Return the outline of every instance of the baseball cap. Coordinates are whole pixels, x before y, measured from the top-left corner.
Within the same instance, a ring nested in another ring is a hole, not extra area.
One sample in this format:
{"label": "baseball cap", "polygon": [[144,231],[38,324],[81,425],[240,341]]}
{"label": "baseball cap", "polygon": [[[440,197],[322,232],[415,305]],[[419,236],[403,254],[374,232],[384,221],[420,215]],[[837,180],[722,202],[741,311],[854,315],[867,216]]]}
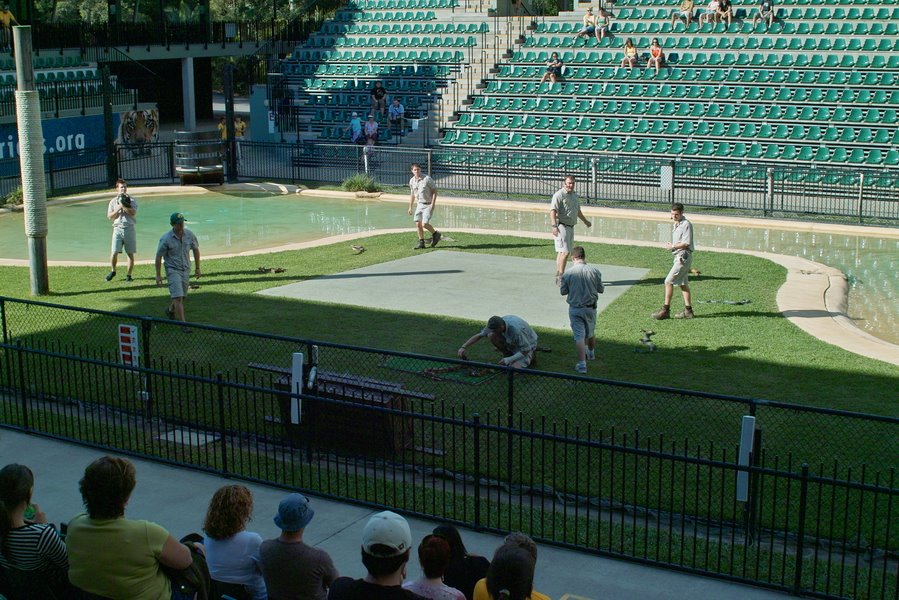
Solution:
{"label": "baseball cap", "polygon": [[357,112],[353,112],[352,115],[352,117],[357,117],[358,115],[358,113]]}
{"label": "baseball cap", "polygon": [[[390,511],[384,511],[374,515],[370,518],[363,531],[362,550],[368,554],[385,557],[399,556],[411,548],[412,540],[409,525],[403,517]],[[389,553],[372,550],[377,544],[391,549]]]}
{"label": "baseball cap", "polygon": [[487,329],[493,331],[505,325],[504,321],[501,317],[497,316],[491,316],[487,323]]}
{"label": "baseball cap", "polygon": [[281,529],[287,532],[294,532],[299,530],[305,528],[312,519],[314,515],[314,511],[310,505],[308,499],[303,495],[296,493],[292,493],[287,496],[279,503],[278,512],[274,518],[274,523]]}
{"label": "baseball cap", "polygon": [[172,225],[185,222],[185,216],[181,213],[177,212],[171,214],[170,219],[170,224]]}

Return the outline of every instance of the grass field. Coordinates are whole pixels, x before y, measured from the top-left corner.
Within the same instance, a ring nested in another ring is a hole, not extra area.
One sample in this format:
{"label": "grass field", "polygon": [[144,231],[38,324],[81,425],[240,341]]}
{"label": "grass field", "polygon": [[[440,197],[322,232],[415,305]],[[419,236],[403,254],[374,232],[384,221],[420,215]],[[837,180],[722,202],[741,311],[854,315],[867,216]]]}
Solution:
{"label": "grass field", "polygon": [[[713,252],[698,253],[695,264],[703,273],[692,280],[696,320],[655,322],[648,315],[662,304],[662,280],[671,262],[665,250],[617,245],[585,244],[591,262],[649,268],[650,273],[599,316],[597,327],[599,362],[591,367],[591,376],[672,387],[896,416],[899,369],[882,362],[861,357],[812,337],[785,320],[776,309],[775,295],[785,278],[785,269],[761,258]],[[204,261],[201,287],[187,299],[187,319],[197,322],[312,339],[447,357],[482,324],[444,317],[382,311],[261,296],[252,293],[278,285],[404,257],[411,253],[408,235],[379,235],[357,241],[368,249],[357,256],[344,244],[271,254]],[[151,265],[138,265],[133,283],[103,281],[104,268],[69,267],[50,268],[51,302],[161,317],[167,290],[155,287]],[[546,241],[524,238],[453,233],[455,240],[440,249],[552,259],[552,249]],[[541,343],[554,351],[541,356],[540,369],[569,373],[575,358],[569,331],[538,329]],[[0,267],[0,287],[4,295],[28,298],[28,272],[26,268]],[[659,350],[650,354],[635,353],[641,329],[652,327]],[[701,299],[752,299],[747,305],[703,304]],[[495,357],[483,343],[471,358],[491,362]],[[287,272],[263,274],[256,269],[261,265],[284,267]],[[676,292],[675,309],[681,300]]]}

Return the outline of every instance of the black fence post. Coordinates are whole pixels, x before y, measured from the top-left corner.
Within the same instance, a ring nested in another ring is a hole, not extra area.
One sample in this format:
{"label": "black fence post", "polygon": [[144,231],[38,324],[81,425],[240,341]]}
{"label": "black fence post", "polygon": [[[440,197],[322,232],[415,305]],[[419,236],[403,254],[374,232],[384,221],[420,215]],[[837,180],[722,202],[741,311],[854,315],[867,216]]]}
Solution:
{"label": "black fence post", "polygon": [[223,375],[221,372],[216,372],[216,379],[218,406],[220,419],[219,426],[221,453],[222,473],[226,476],[230,476],[228,462],[226,438],[226,428],[225,405]]}
{"label": "black fence post", "polygon": [[6,303],[5,299],[0,299],[0,327],[2,327],[2,339],[4,344],[8,343],[8,329],[7,324]]}
{"label": "black fence post", "polygon": [[481,518],[480,511],[481,491],[480,481],[481,483],[480,454],[480,435],[481,429],[479,413],[474,413],[472,421],[473,436],[474,490],[474,521],[471,526],[476,529],[480,527]]}
{"label": "black fence post", "polygon": [[808,492],[808,485],[809,467],[808,463],[803,463],[802,468],[800,482],[799,513],[799,517],[796,547],[796,560],[794,577],[793,594],[800,595],[802,588],[802,580],[805,527],[805,523],[807,510]]}
{"label": "black fence post", "polygon": [[507,426],[508,430],[507,435],[507,473],[510,483],[512,483],[513,455],[513,440],[514,418],[514,384],[515,370],[509,367],[508,374],[507,421]]}
{"label": "black fence post", "polygon": [[[146,368],[152,368],[153,364],[151,352],[151,339],[152,322],[148,319],[141,319],[141,335],[140,339],[141,347],[141,353],[143,357],[143,363]],[[148,420],[151,418],[153,405],[153,378],[148,374],[142,375],[143,383],[143,392],[142,396],[145,403],[145,408]]]}
{"label": "black fence post", "polygon": [[24,364],[24,354],[21,341],[16,341],[16,347],[18,367],[20,400],[21,404],[22,418],[22,425],[25,430],[30,429],[28,417],[27,402],[27,391]]}

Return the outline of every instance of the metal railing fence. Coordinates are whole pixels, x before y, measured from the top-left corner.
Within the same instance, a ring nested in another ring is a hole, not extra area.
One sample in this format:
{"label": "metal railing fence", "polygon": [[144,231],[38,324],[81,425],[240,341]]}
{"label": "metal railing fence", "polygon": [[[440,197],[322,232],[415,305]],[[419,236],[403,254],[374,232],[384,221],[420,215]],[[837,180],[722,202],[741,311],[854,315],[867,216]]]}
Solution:
{"label": "metal railing fence", "polygon": [[[0,347],[0,424],[183,465],[495,531],[524,530],[543,542],[824,598],[894,598],[897,590],[895,508],[899,490],[894,479],[898,420],[535,372],[519,373],[489,365],[473,365],[487,371],[488,380],[475,386],[411,373],[422,361],[453,368],[455,361],[199,326],[187,337],[175,322],[2,298],[3,340]],[[807,464],[802,452],[771,443],[777,419],[791,425],[797,418],[820,439],[840,431],[854,438],[844,449],[866,444],[858,426],[863,421],[883,444],[870,464],[865,456],[835,455],[823,470]],[[283,374],[247,369],[247,359],[283,365],[297,349],[317,359],[315,384],[295,394]],[[738,465],[731,436],[718,437],[709,429],[739,429],[739,417],[754,408],[766,434],[750,465]],[[123,364],[116,350],[117,324],[135,324],[139,330],[139,366]],[[584,410],[589,405],[602,412],[600,428]],[[291,425],[291,408],[298,401],[301,421]],[[704,428],[690,428],[697,414],[703,415]],[[656,413],[656,429],[640,415]],[[745,479],[746,495],[738,497],[739,479]]]}
{"label": "metal railing fence", "polygon": [[[577,175],[579,193],[586,202],[629,204],[682,202],[690,206],[765,216],[788,217],[828,217],[850,222],[899,221],[899,171],[830,167],[826,170],[796,165],[746,164],[731,161],[677,160],[579,153],[391,146],[378,146],[369,152],[359,145],[310,142],[288,143],[242,141],[237,179],[245,179],[338,184],[351,175],[368,172],[382,186],[406,186],[410,163],[419,162],[434,177],[443,193],[477,194],[486,198],[544,201],[556,191],[564,173]],[[47,155],[48,195],[60,195],[76,189],[110,187],[106,169],[88,169],[66,176],[57,176],[54,171],[68,169],[70,164],[93,165],[106,164],[107,156],[103,147]],[[131,181],[174,181],[171,142],[117,147],[119,170]],[[0,193],[5,194],[18,186],[18,158],[0,159]]]}

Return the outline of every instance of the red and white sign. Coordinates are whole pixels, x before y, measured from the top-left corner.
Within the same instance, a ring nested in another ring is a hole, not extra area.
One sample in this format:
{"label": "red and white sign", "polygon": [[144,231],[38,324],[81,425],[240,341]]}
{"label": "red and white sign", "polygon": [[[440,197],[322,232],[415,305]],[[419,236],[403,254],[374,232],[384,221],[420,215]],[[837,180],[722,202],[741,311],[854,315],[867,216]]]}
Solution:
{"label": "red and white sign", "polygon": [[138,332],[137,326],[120,324],[118,327],[118,334],[120,358],[121,363],[128,366],[135,367],[139,367],[139,355]]}

